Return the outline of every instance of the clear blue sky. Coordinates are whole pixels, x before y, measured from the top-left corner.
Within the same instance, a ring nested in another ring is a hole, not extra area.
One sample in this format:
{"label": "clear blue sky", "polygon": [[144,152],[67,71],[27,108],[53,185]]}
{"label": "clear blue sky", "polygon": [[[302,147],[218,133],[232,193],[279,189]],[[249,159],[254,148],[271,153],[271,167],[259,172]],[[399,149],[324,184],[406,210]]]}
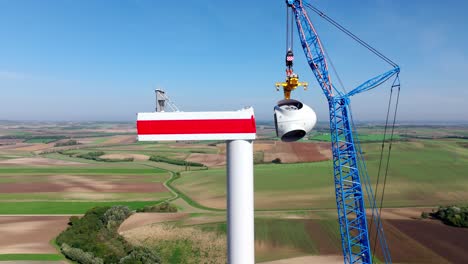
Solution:
{"label": "clear blue sky", "polygon": [[[273,83],[284,79],[285,8],[283,0],[237,1],[204,0],[178,1],[126,0],[119,1],[91,0],[77,1],[73,0],[0,0],[0,119],[17,120],[134,120],[136,112],[151,111],[154,107],[154,87],[164,88],[179,107],[186,111],[211,110],[235,110],[248,105],[254,106],[258,119],[270,120],[274,103],[281,98],[281,93],[275,91]],[[398,63],[402,69],[402,89],[399,119],[407,121],[456,120],[468,121],[468,92],[467,88],[468,64],[468,2],[461,0],[436,1],[432,0],[394,0],[334,1],[316,0],[311,2]],[[355,44],[315,15],[311,15],[327,49],[348,89],[388,69],[386,65]],[[314,108],[320,120],[326,121],[328,111],[325,99],[305,61],[296,36],[296,70],[302,80],[311,82],[310,91],[298,91],[292,95]],[[359,95],[352,101],[356,119],[363,120],[383,119],[388,93],[388,84],[364,95]]]}

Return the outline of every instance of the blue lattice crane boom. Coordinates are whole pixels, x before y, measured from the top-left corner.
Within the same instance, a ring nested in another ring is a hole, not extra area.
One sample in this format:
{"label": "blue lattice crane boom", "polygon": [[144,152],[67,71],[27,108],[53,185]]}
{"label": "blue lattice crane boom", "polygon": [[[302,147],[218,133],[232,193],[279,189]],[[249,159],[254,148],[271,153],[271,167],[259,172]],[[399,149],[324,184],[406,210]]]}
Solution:
{"label": "blue lattice crane boom", "polygon": [[[369,237],[370,235],[366,213],[365,196],[368,200],[368,205],[372,212],[372,220],[376,225],[376,231],[383,257],[382,262],[391,263],[391,259],[381,223],[379,210],[377,209],[376,198],[372,189],[352,119],[350,107],[350,97],[357,94],[370,90],[382,84],[393,76],[398,76],[400,69],[396,64],[314,7],[301,0],[286,0],[288,11],[292,13],[292,18],[295,22],[300,38],[301,44],[309,65],[327,99],[329,108],[331,140],[333,159],[333,171],[338,215],[344,259],[344,263],[372,263],[373,259]],[[306,7],[324,18],[392,66],[390,70],[365,82],[349,92],[341,91],[334,86],[331,80],[325,52],[319,37],[308,15]],[[287,82],[293,74],[291,62],[287,68]],[[292,56],[292,50],[287,56]]]}

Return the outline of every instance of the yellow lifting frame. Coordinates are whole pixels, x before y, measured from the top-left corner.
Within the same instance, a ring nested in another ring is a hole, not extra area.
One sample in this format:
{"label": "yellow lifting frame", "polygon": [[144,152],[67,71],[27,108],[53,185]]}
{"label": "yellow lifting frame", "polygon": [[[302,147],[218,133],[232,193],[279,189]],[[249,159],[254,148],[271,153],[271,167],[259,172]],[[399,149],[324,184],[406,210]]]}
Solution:
{"label": "yellow lifting frame", "polygon": [[276,83],[275,85],[278,92],[281,86],[282,87],[284,92],[284,98],[287,100],[292,99],[290,98],[291,92],[291,91],[295,90],[298,86],[303,86],[305,91],[306,89],[307,91],[308,83],[306,82],[299,82],[299,78],[297,75],[293,74],[289,76],[288,76],[285,82]]}

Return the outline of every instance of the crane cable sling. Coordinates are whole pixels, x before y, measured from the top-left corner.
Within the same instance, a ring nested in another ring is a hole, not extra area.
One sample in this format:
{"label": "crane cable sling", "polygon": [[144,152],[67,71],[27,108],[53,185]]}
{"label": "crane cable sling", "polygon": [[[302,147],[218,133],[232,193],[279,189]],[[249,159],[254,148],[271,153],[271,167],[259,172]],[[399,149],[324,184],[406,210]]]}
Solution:
{"label": "crane cable sling", "polygon": [[289,8],[290,7],[286,6],[286,46],[285,44],[286,52],[287,52],[289,48],[289,26],[290,28],[289,23]]}
{"label": "crane cable sling", "polygon": [[291,7],[286,6],[286,51],[287,53],[290,49],[291,51],[293,50],[294,30],[294,16],[292,10],[289,8]]}
{"label": "crane cable sling", "polygon": [[337,22],[318,9],[312,5],[308,3],[305,3],[305,6],[309,8],[311,10],[316,13],[334,26],[343,32],[363,46],[380,58],[389,64],[394,67],[397,67],[397,64],[395,63],[387,57],[367,43],[361,39],[345,28]]}
{"label": "crane cable sling", "polygon": [[294,13],[292,9],[290,7],[289,11],[290,9],[290,16],[291,14],[290,21],[290,43],[291,41],[290,45],[291,51],[293,51],[294,37]]}

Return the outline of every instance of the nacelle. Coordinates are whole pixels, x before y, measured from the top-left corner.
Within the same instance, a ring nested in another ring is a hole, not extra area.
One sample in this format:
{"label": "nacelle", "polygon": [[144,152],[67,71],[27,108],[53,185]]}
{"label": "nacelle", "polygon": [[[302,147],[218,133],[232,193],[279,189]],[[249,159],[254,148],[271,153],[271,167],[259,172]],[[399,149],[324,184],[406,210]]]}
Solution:
{"label": "nacelle", "polygon": [[291,99],[287,100],[281,100],[274,108],[274,116],[276,132],[277,136],[283,141],[287,142],[291,142],[296,141],[302,138],[309,132],[313,129],[316,123],[317,119],[316,114],[313,109],[299,101]]}

